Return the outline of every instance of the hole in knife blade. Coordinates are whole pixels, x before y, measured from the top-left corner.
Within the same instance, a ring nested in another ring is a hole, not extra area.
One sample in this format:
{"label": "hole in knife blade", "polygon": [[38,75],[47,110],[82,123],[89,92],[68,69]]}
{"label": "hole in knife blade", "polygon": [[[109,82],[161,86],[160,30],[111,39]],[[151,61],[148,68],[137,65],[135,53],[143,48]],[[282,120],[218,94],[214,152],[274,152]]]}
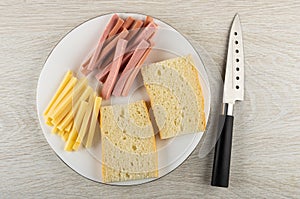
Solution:
{"label": "hole in knife blade", "polygon": [[237,66],[236,71],[239,71],[239,67],[238,68]]}
{"label": "hole in knife blade", "polygon": [[238,41],[235,41],[235,44],[238,44]]}
{"label": "hole in knife blade", "polygon": [[239,62],[239,59],[236,59],[236,62]]}
{"label": "hole in knife blade", "polygon": [[239,80],[239,76],[236,76],[236,80]]}
{"label": "hole in knife blade", "polygon": [[239,86],[237,84],[236,89],[239,89]]}
{"label": "hole in knife blade", "polygon": [[235,37],[237,34],[237,32],[234,32]]}
{"label": "hole in knife blade", "polygon": [[239,51],[240,50],[236,49],[236,53],[239,53]]}

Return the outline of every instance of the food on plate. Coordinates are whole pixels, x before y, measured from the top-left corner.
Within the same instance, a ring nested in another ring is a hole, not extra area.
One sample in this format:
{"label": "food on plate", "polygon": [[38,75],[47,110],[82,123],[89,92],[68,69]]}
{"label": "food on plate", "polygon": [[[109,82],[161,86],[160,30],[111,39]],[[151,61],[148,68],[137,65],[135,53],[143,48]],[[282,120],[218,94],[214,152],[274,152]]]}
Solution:
{"label": "food on plate", "polygon": [[74,150],[78,150],[79,147],[81,143],[82,143],[87,131],[88,126],[92,112],[93,105],[95,97],[95,94],[90,94],[88,102],[88,105],[85,111],[81,126],[75,143],[74,142],[73,148]]}
{"label": "food on plate", "polygon": [[153,18],[150,16],[146,16],[146,17],[145,21],[144,26],[146,26],[150,23],[153,22]]}
{"label": "food on plate", "polygon": [[102,64],[102,63],[109,54],[110,53],[115,49],[118,42],[118,41],[123,39],[127,36],[129,32],[128,32],[125,28],[122,32],[112,39],[112,41],[111,41],[104,47],[99,56],[99,58],[97,62],[97,65]]}
{"label": "food on plate", "polygon": [[57,102],[57,98],[61,95],[59,94],[63,91],[67,84],[70,80],[72,77],[72,73],[71,71],[67,71],[67,73],[65,75],[63,80],[60,85],[55,94],[51,100],[49,104],[43,114],[44,116],[48,116],[47,115],[49,111],[53,105],[56,100]]}
{"label": "food on plate", "polygon": [[[148,48],[140,60],[137,64],[135,68],[133,69],[132,73],[130,73],[127,79],[125,84],[124,85],[122,93],[122,96],[127,96],[129,92],[129,90],[133,83],[135,78],[136,78],[137,75],[146,59],[151,50],[151,48]],[[152,46],[153,46],[152,42],[151,45]]]}
{"label": "food on plate", "polygon": [[107,106],[103,106],[100,111],[101,115],[100,120],[102,152],[102,178],[104,182],[111,182],[131,180],[158,177],[158,161],[155,138],[152,125],[149,117],[148,110],[144,101],[138,101],[133,103],[127,104]]}
{"label": "food on plate", "polygon": [[102,89],[102,97],[105,99],[111,98],[110,97],[111,94],[119,72],[122,61],[126,48],[128,42],[127,41],[122,39],[123,40],[119,40],[117,44],[113,61],[111,68],[111,69],[105,82]]}
{"label": "food on plate", "polygon": [[99,113],[99,107],[100,107],[102,98],[95,95],[92,88],[88,86],[86,77],[79,80],[75,77],[74,77],[72,72],[68,71],[52,99],[43,114],[45,119],[46,124],[53,127],[51,132],[61,136],[66,143],[65,148],[66,151],[78,150],[81,145],[85,145],[87,147],[91,147],[93,138],[96,130],[96,123]]}
{"label": "food on plate", "polygon": [[[124,86],[128,80],[129,77],[134,79],[136,75],[134,74],[140,70],[138,63],[142,64],[147,57],[154,43],[153,43],[152,39],[155,34],[157,27],[152,17],[148,16],[143,20],[139,20],[129,16],[125,19],[123,19],[114,13],[104,28],[104,29],[94,50],[90,54],[86,60],[81,64],[80,71],[86,76],[90,74],[94,71],[98,72],[94,77],[101,83],[103,83],[103,88],[101,91],[101,96],[105,99],[109,99],[113,91],[115,96],[126,96],[129,91],[123,92]],[[126,47],[121,55],[117,53],[118,49],[117,46],[120,41],[127,42]],[[127,83],[128,91],[132,83],[132,79]],[[119,79],[119,73],[122,79]],[[114,85],[118,82],[118,86]],[[117,59],[118,64],[115,63]]]}
{"label": "food on plate", "polygon": [[78,133],[80,129],[85,113],[86,108],[87,110],[88,104],[86,101],[81,101],[78,111],[75,116],[75,117],[72,129],[68,138],[64,149],[67,151],[72,151],[73,147],[78,136]]}
{"label": "food on plate", "polygon": [[61,130],[66,128],[69,124],[73,122],[73,117],[74,115],[77,111],[81,101],[85,100],[88,98],[89,94],[92,90],[90,87],[87,87],[87,80],[86,78],[82,78],[76,86],[73,93],[72,111],[68,112],[68,113],[60,123],[59,122],[58,128]]}
{"label": "food on plate", "polygon": [[145,87],[150,98],[151,105],[156,122],[159,129],[159,134],[161,139],[165,139],[184,134],[204,131],[206,125],[204,109],[204,100],[201,85],[199,80],[198,73],[191,56],[179,57],[151,64],[142,68],[141,71]]}
{"label": "food on plate", "polygon": [[97,66],[95,65],[98,57],[102,49],[104,43],[108,36],[110,32],[113,28],[114,26],[117,22],[119,18],[117,14],[114,14],[111,18],[110,20],[104,29],[103,33],[100,38],[98,42],[95,50],[91,57],[90,61],[87,66],[87,70],[90,72]]}
{"label": "food on plate", "polygon": [[134,22],[134,18],[130,16],[128,17],[127,17],[122,27],[128,29]]}
{"label": "food on plate", "polygon": [[121,96],[123,89],[127,79],[128,79],[128,75],[130,75],[135,67],[136,67],[139,61],[145,53],[145,52],[148,48],[150,45],[146,40],[142,40],[134,51],[132,56],[131,58],[122,72],[114,88],[114,90],[112,94],[115,96]]}
{"label": "food on plate", "polygon": [[120,18],[119,17],[115,25],[109,33],[108,38],[109,38],[115,35],[119,30],[122,26],[124,22],[124,20]]}
{"label": "food on plate", "polygon": [[92,143],[96,129],[96,127],[98,123],[98,117],[102,100],[102,98],[100,97],[96,97],[94,102],[93,111],[91,117],[91,121],[89,129],[89,131],[86,143],[86,147],[89,148],[92,146]]}

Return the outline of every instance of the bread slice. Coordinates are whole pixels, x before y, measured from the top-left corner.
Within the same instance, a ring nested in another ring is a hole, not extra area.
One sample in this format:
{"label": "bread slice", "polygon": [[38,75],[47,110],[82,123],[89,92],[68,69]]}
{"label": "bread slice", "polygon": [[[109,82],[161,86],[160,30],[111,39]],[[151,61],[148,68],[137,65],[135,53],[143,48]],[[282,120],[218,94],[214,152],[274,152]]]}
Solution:
{"label": "bread slice", "polygon": [[206,125],[204,109],[204,99],[199,79],[197,70],[192,59],[191,54],[187,56],[174,58],[156,63],[143,67],[141,71],[145,87],[150,98],[151,104],[156,122],[159,129],[160,138],[165,139],[184,134],[204,131]]}
{"label": "bread slice", "polygon": [[158,177],[158,161],[155,138],[153,128],[149,117],[148,110],[144,101],[139,101],[130,104],[107,106],[101,107],[100,118],[102,149],[102,177],[104,182],[110,182],[132,180],[156,177]]}

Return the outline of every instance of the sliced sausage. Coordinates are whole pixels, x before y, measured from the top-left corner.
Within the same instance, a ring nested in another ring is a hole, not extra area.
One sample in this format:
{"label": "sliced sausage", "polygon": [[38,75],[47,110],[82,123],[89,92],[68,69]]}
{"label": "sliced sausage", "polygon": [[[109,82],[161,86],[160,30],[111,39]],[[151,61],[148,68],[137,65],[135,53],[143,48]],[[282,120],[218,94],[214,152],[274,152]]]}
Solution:
{"label": "sliced sausage", "polygon": [[129,42],[131,43],[128,45],[126,50],[129,51],[130,51],[136,47],[142,40],[149,40],[149,39],[154,32],[156,31],[157,27],[152,21],[151,23],[149,23],[146,27],[141,30],[135,38],[133,42]]}
{"label": "sliced sausage", "polygon": [[120,39],[117,44],[114,57],[112,64],[111,69],[105,82],[102,89],[102,93],[101,94],[104,99],[106,99],[110,98],[112,90],[113,90],[119,71],[122,61],[126,49],[127,41],[128,40]]}
{"label": "sliced sausage", "polygon": [[145,52],[150,45],[146,40],[142,40],[134,51],[132,56],[131,57],[129,61],[124,69],[123,73],[124,72],[125,72],[130,69],[135,67],[139,61],[142,57]]}
{"label": "sliced sausage", "polygon": [[135,69],[133,68],[132,68],[128,70],[127,71],[122,73],[122,77],[119,78],[116,84],[112,93],[113,96],[121,96],[123,89],[124,86],[127,80],[130,76],[132,72]]}
{"label": "sliced sausage", "polygon": [[[127,96],[132,85],[143,64],[148,56],[151,50],[151,48],[148,48],[141,59],[137,65],[131,73],[129,77],[128,77],[123,89],[122,94],[122,96]],[[153,46],[153,44],[150,45]]]}
{"label": "sliced sausage", "polygon": [[148,25],[149,23],[153,22],[153,18],[150,16],[146,16],[145,22],[144,23],[144,27]]}
{"label": "sliced sausage", "polygon": [[101,67],[102,63],[107,56],[108,56],[110,52],[111,53],[113,54],[112,52],[114,48],[115,48],[117,43],[119,39],[124,39],[128,34],[129,33],[127,29],[124,29],[123,31],[111,40],[111,42],[106,45],[101,52],[99,58],[96,63],[96,65],[99,69]]}
{"label": "sliced sausage", "polygon": [[119,18],[117,14],[114,14],[111,18],[107,25],[106,26],[98,42],[97,46],[95,50],[87,67],[88,70],[92,71],[95,67],[96,62],[98,57],[99,56],[102,49],[104,43],[108,35],[113,28],[114,26],[117,22]]}
{"label": "sliced sausage", "polygon": [[129,18],[128,16],[124,23],[122,27],[127,29],[131,28],[130,27],[134,22],[135,21],[133,17],[129,16]]}
{"label": "sliced sausage", "polygon": [[119,18],[115,25],[110,32],[108,36],[108,38],[109,38],[117,34],[117,33],[124,23],[124,20],[120,18]]}
{"label": "sliced sausage", "polygon": [[143,21],[139,20],[136,20],[130,29],[128,36],[127,35],[126,40],[130,41],[139,31],[140,29],[143,25]]}
{"label": "sliced sausage", "polygon": [[115,96],[119,96],[121,95],[125,84],[131,73],[130,71],[134,71],[133,70],[136,66],[143,56],[145,52],[150,45],[147,41],[143,40],[142,41],[139,45],[138,45],[130,59],[123,71],[119,78],[119,79],[114,89],[113,94]]}

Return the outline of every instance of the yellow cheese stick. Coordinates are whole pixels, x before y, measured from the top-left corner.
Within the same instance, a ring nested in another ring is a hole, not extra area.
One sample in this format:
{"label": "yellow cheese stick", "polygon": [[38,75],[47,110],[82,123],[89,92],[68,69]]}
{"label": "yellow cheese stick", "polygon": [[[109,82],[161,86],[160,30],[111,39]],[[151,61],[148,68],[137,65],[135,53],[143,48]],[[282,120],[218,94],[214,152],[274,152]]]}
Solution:
{"label": "yellow cheese stick", "polygon": [[65,141],[65,143],[68,139],[70,132],[65,131],[62,137],[63,141]]}
{"label": "yellow cheese stick", "polygon": [[51,132],[54,134],[58,133],[58,130],[56,126],[53,127]]}
{"label": "yellow cheese stick", "polygon": [[[82,101],[77,98],[81,98],[82,94],[82,91],[83,93],[85,89],[86,90],[87,83],[87,79],[86,78],[82,78],[82,80],[81,78],[76,86],[75,86],[72,98],[72,103],[71,103],[73,107],[71,107],[72,111],[68,111],[67,115],[62,115],[65,116],[64,118],[65,119],[61,120],[63,117],[62,116],[60,117],[57,119],[56,120],[60,119],[59,122],[58,127],[61,131],[62,130],[67,127],[67,126],[73,118],[74,113],[77,112],[74,110],[74,106],[76,107],[76,111],[79,105],[79,102]],[[78,104],[77,106],[75,105]],[[64,113],[66,113],[65,111]],[[62,127],[63,125],[63,129]],[[73,103],[74,102],[76,103]]]}
{"label": "yellow cheese stick", "polygon": [[92,115],[89,131],[88,136],[86,143],[86,148],[88,148],[92,146],[92,142],[93,140],[96,128],[96,124],[98,120],[97,120],[99,113],[100,108],[102,100],[102,98],[100,97],[96,97],[95,99]]}
{"label": "yellow cheese stick", "polygon": [[69,69],[64,77],[64,78],[60,85],[55,94],[48,105],[43,114],[45,117],[48,113],[48,112],[53,104],[56,100],[64,88],[70,80],[72,76],[72,73]]}
{"label": "yellow cheese stick", "polygon": [[88,106],[88,103],[86,101],[82,101],[80,104],[80,106],[76,115],[74,121],[73,127],[71,131],[65,146],[65,150],[67,151],[71,151],[76,140],[78,135],[78,131],[80,128],[85,112]]}
{"label": "yellow cheese stick", "polygon": [[69,124],[73,118],[74,115],[76,115],[78,107],[79,107],[81,101],[82,101],[86,100],[89,96],[91,92],[93,92],[92,88],[90,87],[88,87],[79,98],[75,103],[75,105],[73,107],[72,112],[71,110],[68,114],[64,119],[58,126],[59,129],[65,129]]}
{"label": "yellow cheese stick", "polygon": [[58,128],[58,135],[63,136],[64,132],[65,131],[60,131]]}
{"label": "yellow cheese stick", "polygon": [[[64,109],[60,114],[61,115],[59,115],[55,118],[54,118],[52,122],[56,124],[57,124],[57,126],[61,123],[67,114],[71,112],[72,108],[72,104],[70,103],[68,103]],[[63,130],[65,129],[60,129]]]}
{"label": "yellow cheese stick", "polygon": [[[68,93],[66,97],[61,101],[56,110],[53,114],[49,115],[54,121],[54,123],[55,123],[59,124],[66,115],[71,111],[73,103],[73,98],[77,103],[77,98],[81,95],[87,84],[87,82],[86,78],[84,78],[80,80],[77,86],[75,86],[74,91],[75,92]],[[62,130],[64,129],[59,129]]]}
{"label": "yellow cheese stick", "polygon": [[64,150],[67,151],[72,151],[72,148],[74,144],[75,140],[78,134],[75,127],[73,126],[71,131],[68,136],[65,146]]}
{"label": "yellow cheese stick", "polygon": [[65,131],[70,132],[73,124],[73,118],[70,123],[65,129]]}
{"label": "yellow cheese stick", "polygon": [[88,84],[87,78],[83,77],[85,78],[81,78],[78,83],[75,87],[74,89],[73,100],[74,101],[76,102],[80,96],[84,91],[86,88]]}
{"label": "yellow cheese stick", "polygon": [[[54,117],[54,122],[57,123],[58,129],[63,130],[68,126],[66,126],[62,127],[62,124],[69,124],[73,119],[73,114],[74,116],[79,106],[80,101],[85,100],[88,98],[88,93],[84,93],[82,94],[83,91],[86,90],[87,82],[86,78],[83,79],[80,80],[80,81],[74,90],[75,90],[72,98],[72,102],[66,106],[66,110],[62,111],[64,112],[59,113],[60,115],[55,118]],[[72,129],[68,130],[71,131],[71,130]]]}
{"label": "yellow cheese stick", "polygon": [[89,123],[92,110],[94,101],[94,96],[91,92],[90,98],[89,96],[88,106],[85,113],[82,123],[81,127],[80,128],[79,133],[76,140],[75,144],[73,146],[73,150],[78,150],[79,147],[83,140],[86,133],[88,127],[88,123]]}
{"label": "yellow cheese stick", "polygon": [[46,124],[49,126],[53,126],[52,122],[51,121],[46,119]]}
{"label": "yellow cheese stick", "polygon": [[50,115],[48,116],[52,119],[52,123],[57,124],[58,124],[59,120],[58,122],[58,116],[67,112],[69,112],[68,109],[71,109],[72,103],[72,94],[71,92],[67,94],[66,98],[63,99],[61,103],[60,103],[55,111]]}
{"label": "yellow cheese stick", "polygon": [[73,123],[74,122],[70,123],[70,125],[65,129],[63,137],[62,137],[65,142],[67,141],[70,133],[72,129]]}
{"label": "yellow cheese stick", "polygon": [[[77,78],[73,77],[71,79],[56,100],[48,112],[49,113],[45,116],[48,117],[49,115],[53,115],[54,111],[56,111],[56,109],[61,101],[66,97],[68,93],[72,93],[75,85],[77,82]],[[47,119],[48,121],[48,118]]]}

